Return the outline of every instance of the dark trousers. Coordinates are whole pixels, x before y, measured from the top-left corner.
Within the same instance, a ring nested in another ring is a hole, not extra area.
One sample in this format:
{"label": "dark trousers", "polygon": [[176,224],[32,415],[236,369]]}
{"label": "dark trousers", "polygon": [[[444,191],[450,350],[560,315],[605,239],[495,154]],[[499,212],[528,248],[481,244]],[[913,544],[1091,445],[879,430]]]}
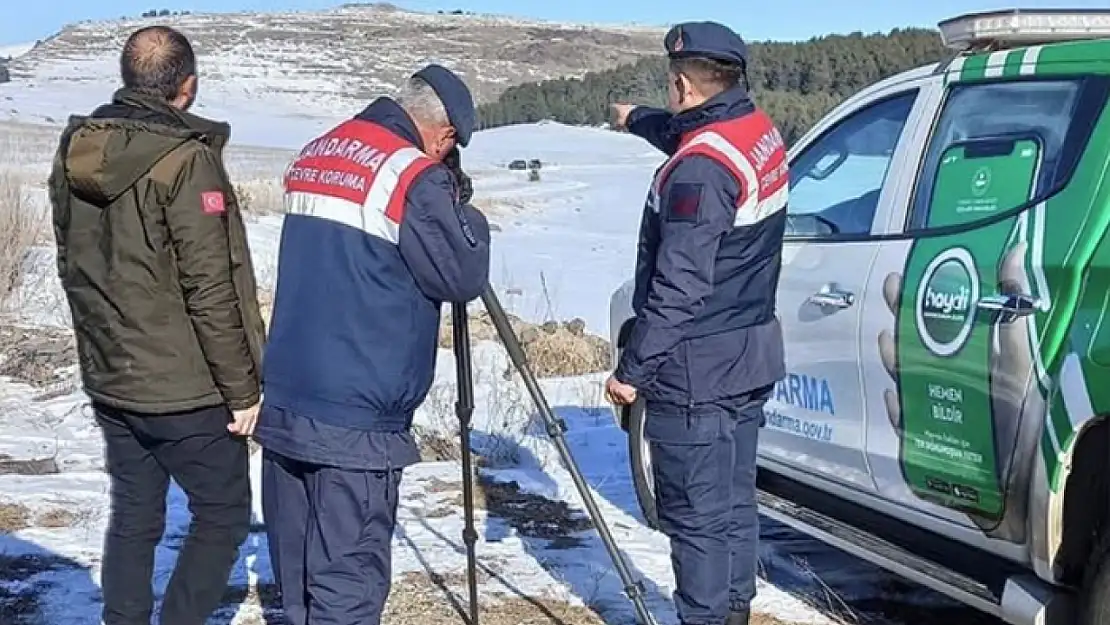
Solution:
{"label": "dark trousers", "polygon": [[153,605],[152,580],[156,547],[164,534],[166,498],[171,476],[187,495],[192,522],[165,593],[160,620],[161,625],[203,625],[221,601],[240,546],[249,531],[251,497],[246,439],[231,435],[226,428],[231,416],[226,406],[169,415],[145,416],[97,405],[94,409],[105,440],[107,468],[111,479],[111,513],[102,562],[103,620],[105,625],[150,625]]}
{"label": "dark trousers", "polygon": [[757,443],[765,396],[727,408],[714,406],[691,409],[648,405],[645,435],[650,442],[660,526],[670,540],[677,588],[674,597],[680,622],[684,625],[719,625],[724,623],[730,611],[747,610],[756,592],[757,549],[759,526],[755,489]]}
{"label": "dark trousers", "polygon": [[264,449],[262,487],[263,510],[266,520],[271,563],[280,589],[285,616],[289,625],[378,625],[391,587],[391,543],[396,520],[401,470],[385,471],[351,470],[299,462]]}

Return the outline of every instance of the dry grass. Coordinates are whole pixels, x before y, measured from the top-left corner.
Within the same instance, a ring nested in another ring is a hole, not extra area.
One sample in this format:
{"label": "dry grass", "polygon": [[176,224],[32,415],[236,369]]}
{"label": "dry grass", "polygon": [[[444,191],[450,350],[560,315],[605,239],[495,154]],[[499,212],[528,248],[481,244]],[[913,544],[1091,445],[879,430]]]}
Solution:
{"label": "dry grass", "polygon": [[240,208],[244,213],[261,216],[283,213],[283,190],[280,176],[276,175],[273,177],[247,180],[234,185],[236,197]]}
{"label": "dry grass", "polygon": [[262,318],[265,325],[266,331],[268,333],[272,318],[274,301],[273,292],[265,289],[259,289],[257,296],[258,301]]}
{"label": "dry grass", "polygon": [[[422,572],[408,572],[394,579],[381,621],[382,625],[469,625],[465,574],[460,573],[441,574]],[[607,621],[592,608],[552,597],[523,597],[506,590],[494,594],[486,593],[480,598],[479,621],[486,625],[607,625]],[[256,587],[229,587],[221,607],[209,622],[223,624],[233,620],[238,625],[267,625],[285,622],[280,618],[280,597],[274,585],[267,584]],[[754,614],[751,620],[751,625],[793,625],[788,622],[764,614]],[[241,612],[236,619],[239,604],[257,607],[256,613],[245,617]],[[482,584],[493,581],[485,571],[478,570],[478,581]]]}
{"label": "dry grass", "polygon": [[0,312],[10,312],[19,305],[15,300],[25,271],[25,260],[28,250],[44,235],[45,221],[43,214],[32,206],[24,192],[21,178],[8,172],[0,172]]}
{"label": "dry grass", "polygon": [[439,432],[423,428],[418,425],[413,425],[414,433],[420,451],[422,462],[437,462],[458,460],[461,456],[461,441],[456,438],[449,438]]}
{"label": "dry grass", "polygon": [[[381,621],[382,625],[467,625],[465,597],[466,578],[461,572],[444,575],[421,572],[408,572],[394,579]],[[605,625],[604,621],[592,610],[552,598],[525,598],[503,594],[492,595],[482,596],[479,620],[484,625]],[[209,622],[223,625],[234,619],[235,625],[264,625],[284,622],[280,617],[280,596],[274,585],[266,584],[258,587],[229,587],[225,595],[221,607]],[[256,606],[251,616],[234,618],[239,605]],[[479,583],[490,581],[489,575],[479,570]]]}
{"label": "dry grass", "polygon": [[428,414],[428,421],[432,422],[430,427],[414,424],[412,431],[420,450],[422,460],[426,462],[456,461],[461,458],[461,441],[459,427],[454,405],[456,394],[454,385],[434,383],[419,410]]}
{"label": "dry grass", "polygon": [[522,334],[520,338],[529,362],[538,377],[567,377],[584,375],[609,370],[611,362],[609,343],[601,338],[584,333],[585,323],[578,319],[567,322],[549,322]]}
{"label": "dry grass", "polygon": [[73,389],[75,381],[64,371],[77,363],[76,345],[72,332],[56,328],[7,326],[0,325],[0,376],[7,377],[42,389],[46,395],[63,394]]}
{"label": "dry grass", "polygon": [[80,515],[67,509],[57,508],[46,511],[35,518],[35,525],[39,527],[56,529],[74,527],[80,518]]}
{"label": "dry grass", "polygon": [[27,507],[20,504],[12,503],[0,503],[0,534],[10,534],[30,527],[31,521],[33,515]]}
{"label": "dry grass", "polygon": [[791,625],[790,623],[769,615],[763,614],[753,614],[750,621],[750,625]]}
{"label": "dry grass", "polygon": [[[463,616],[467,608],[465,601],[465,579],[460,574],[446,578],[422,573],[408,573],[395,581],[382,618],[383,625],[465,624],[468,620]],[[486,597],[480,608],[479,621],[487,625],[604,625],[605,621],[594,611],[584,606],[578,606],[553,598],[527,598],[503,596]]]}
{"label": "dry grass", "polygon": [[[585,322],[579,319],[563,322],[552,321],[542,324],[530,323],[510,314],[509,319],[511,328],[521,344],[534,374],[538,377],[571,377],[606,371],[611,367],[610,344],[605,339],[585,333]],[[470,337],[472,341],[500,340],[487,312],[482,311],[468,316]],[[446,316],[441,324],[439,342],[441,348],[449,349],[453,347],[453,325],[451,316]]]}

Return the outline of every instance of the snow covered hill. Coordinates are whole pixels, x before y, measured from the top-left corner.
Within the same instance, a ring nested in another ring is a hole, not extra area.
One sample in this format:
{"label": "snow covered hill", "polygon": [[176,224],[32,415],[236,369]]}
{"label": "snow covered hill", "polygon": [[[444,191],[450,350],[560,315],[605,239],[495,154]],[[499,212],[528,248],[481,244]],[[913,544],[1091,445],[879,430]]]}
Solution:
{"label": "snow covered hill", "polygon": [[[69,114],[98,104],[118,81],[118,54],[127,34],[144,25],[163,23],[179,28],[193,39],[200,56],[202,101],[197,113],[214,115],[213,102],[236,101],[234,112],[245,118],[257,116],[294,123],[346,114],[375,96],[393,89],[407,76],[427,62],[441,62],[466,77],[480,102],[493,98],[508,86],[530,81],[578,75],[662,52],[662,27],[581,25],[490,16],[418,13],[375,3],[320,12],[280,13],[197,14],[73,24],[10,63],[12,83],[0,87],[0,118],[38,122],[63,121]],[[235,137],[250,143],[265,141],[269,133],[251,126]]]}

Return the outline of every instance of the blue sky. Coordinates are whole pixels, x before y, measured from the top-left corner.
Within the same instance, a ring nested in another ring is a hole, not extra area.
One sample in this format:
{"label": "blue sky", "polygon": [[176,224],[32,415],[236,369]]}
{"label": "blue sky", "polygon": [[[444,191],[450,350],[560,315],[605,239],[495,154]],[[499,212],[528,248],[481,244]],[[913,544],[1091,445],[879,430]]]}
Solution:
{"label": "blue sky", "polygon": [[[1073,0],[1061,2],[1046,2],[1042,0],[1015,0],[1015,4],[982,0],[806,0],[772,0],[760,2],[737,0],[671,0],[665,1],[639,0],[392,0],[396,6],[425,11],[462,9],[488,13],[525,15],[539,18],[581,21],[665,24],[694,19],[710,19],[729,24],[748,40],[778,39],[802,39],[831,32],[878,31],[900,26],[933,26],[941,19],[967,12],[1019,6],[1024,8],[1061,6],[1095,8],[1105,8],[1108,0]],[[0,45],[28,42],[49,36],[68,22],[90,19],[107,19],[137,15],[151,8],[204,12],[235,10],[307,10],[333,7],[340,2],[317,0],[146,0],[110,0],[106,2],[83,0],[9,0],[20,6],[0,20]]]}

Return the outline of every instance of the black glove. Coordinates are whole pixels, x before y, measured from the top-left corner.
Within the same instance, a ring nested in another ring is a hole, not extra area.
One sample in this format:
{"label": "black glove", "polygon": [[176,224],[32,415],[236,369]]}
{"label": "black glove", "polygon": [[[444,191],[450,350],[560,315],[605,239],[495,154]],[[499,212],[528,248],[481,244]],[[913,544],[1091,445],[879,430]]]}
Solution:
{"label": "black glove", "polygon": [[456,145],[444,158],[443,163],[450,171],[455,179],[458,190],[458,202],[461,204],[468,204],[473,196],[473,189],[471,179],[461,168],[461,156]]}

